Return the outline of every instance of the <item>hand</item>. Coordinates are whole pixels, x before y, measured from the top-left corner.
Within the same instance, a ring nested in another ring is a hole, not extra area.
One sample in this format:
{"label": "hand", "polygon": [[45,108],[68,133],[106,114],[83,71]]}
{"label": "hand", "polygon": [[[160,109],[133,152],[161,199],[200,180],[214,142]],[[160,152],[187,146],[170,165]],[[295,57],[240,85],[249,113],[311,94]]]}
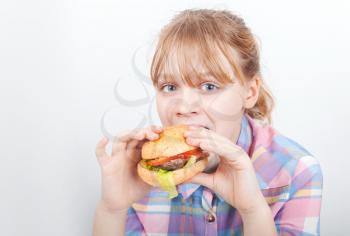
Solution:
{"label": "hand", "polygon": [[242,214],[247,214],[263,207],[267,204],[260,189],[255,173],[254,168],[248,155],[241,147],[237,146],[234,142],[223,136],[205,128],[192,126],[185,132],[186,142],[191,145],[200,147],[203,151],[211,152],[218,155],[220,159],[219,164],[215,173],[208,174],[206,173],[200,173],[186,182],[201,184],[209,188],[219,195],[228,203],[237,209]]}
{"label": "hand", "polygon": [[106,208],[114,212],[125,211],[135,202],[142,199],[150,190],[151,186],[145,183],[137,174],[137,164],[141,159],[141,149],[143,144],[148,140],[155,140],[159,138],[159,134],[163,129],[160,127],[151,126],[151,127],[131,131],[127,131],[123,134],[116,137],[113,142],[111,155],[107,154],[105,149],[108,139],[104,138],[97,143],[96,150],[96,157],[101,168],[102,182],[102,196],[101,200]]}

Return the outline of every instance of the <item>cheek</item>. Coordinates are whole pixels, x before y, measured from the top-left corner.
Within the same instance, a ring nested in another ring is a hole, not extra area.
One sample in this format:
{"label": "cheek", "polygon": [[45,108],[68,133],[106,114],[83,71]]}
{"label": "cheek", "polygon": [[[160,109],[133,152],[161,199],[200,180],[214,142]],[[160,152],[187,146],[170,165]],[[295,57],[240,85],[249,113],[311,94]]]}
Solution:
{"label": "cheek", "polygon": [[208,104],[207,110],[211,115],[211,116],[217,120],[224,121],[234,121],[237,119],[239,119],[243,109],[243,100],[239,93],[224,93],[214,97],[210,102],[206,103]]}
{"label": "cheek", "polygon": [[170,105],[171,103],[171,99],[168,99],[163,97],[157,94],[156,99],[157,110],[159,117],[160,120],[164,126],[170,125],[170,121],[168,117],[169,113],[170,115],[170,110],[172,106]]}
{"label": "cheek", "polygon": [[166,107],[164,103],[164,99],[162,99],[158,96],[157,95],[156,100],[157,111],[161,119],[162,119],[163,114],[164,112],[164,108]]}

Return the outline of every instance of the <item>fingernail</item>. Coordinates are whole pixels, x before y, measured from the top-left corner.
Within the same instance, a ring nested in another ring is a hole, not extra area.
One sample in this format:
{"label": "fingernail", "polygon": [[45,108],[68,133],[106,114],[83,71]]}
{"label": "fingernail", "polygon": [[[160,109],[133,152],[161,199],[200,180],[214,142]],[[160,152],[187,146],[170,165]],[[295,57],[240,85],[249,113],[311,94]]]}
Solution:
{"label": "fingernail", "polygon": [[187,138],[186,141],[188,144],[193,144],[193,140],[189,138]]}

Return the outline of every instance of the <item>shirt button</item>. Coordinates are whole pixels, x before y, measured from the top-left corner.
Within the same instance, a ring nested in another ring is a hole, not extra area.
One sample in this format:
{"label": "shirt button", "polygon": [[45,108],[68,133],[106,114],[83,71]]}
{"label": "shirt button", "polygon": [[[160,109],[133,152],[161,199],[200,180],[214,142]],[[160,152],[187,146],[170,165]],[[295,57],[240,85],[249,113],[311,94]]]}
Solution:
{"label": "shirt button", "polygon": [[215,216],[210,213],[207,215],[207,220],[210,224],[211,223],[215,221]]}

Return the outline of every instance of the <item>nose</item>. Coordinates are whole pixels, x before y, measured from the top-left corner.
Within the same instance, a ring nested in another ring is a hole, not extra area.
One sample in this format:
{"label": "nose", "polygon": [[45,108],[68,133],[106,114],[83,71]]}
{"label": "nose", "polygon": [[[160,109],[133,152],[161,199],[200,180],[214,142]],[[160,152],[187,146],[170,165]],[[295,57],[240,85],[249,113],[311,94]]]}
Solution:
{"label": "nose", "polygon": [[194,88],[185,88],[184,90],[183,88],[178,102],[175,106],[176,112],[176,116],[180,117],[185,116],[192,116],[199,113],[199,112],[201,108],[201,101],[200,97],[197,93]]}

